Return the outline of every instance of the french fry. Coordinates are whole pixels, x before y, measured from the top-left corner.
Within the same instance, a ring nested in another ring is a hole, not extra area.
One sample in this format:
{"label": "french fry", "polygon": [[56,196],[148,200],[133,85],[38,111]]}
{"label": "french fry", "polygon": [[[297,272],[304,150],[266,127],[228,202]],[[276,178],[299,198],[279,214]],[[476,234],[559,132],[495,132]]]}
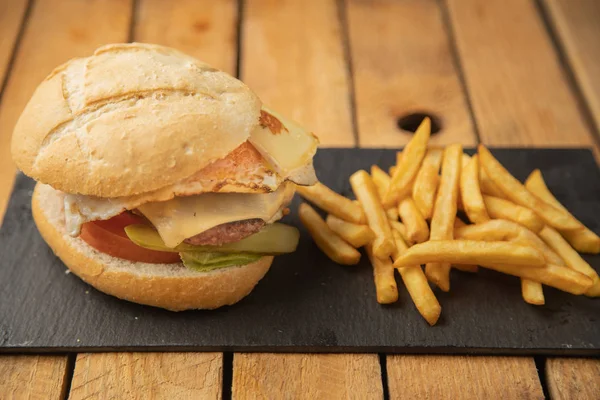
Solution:
{"label": "french fry", "polygon": [[545,297],[543,292],[543,288],[541,283],[527,279],[521,278],[521,286],[522,296],[525,301],[529,304],[536,305],[545,305]]}
{"label": "french fry", "polygon": [[[600,237],[592,231],[586,227],[579,221],[580,225],[579,229],[571,231],[561,231],[561,233],[571,245],[578,251],[584,253],[600,254]],[[525,186],[529,191],[542,200],[552,206],[567,213],[572,216],[568,210],[555,198],[548,188],[539,169],[535,169],[530,175],[525,182]]]}
{"label": "french fry", "polygon": [[[430,229],[430,241],[443,240],[449,240],[453,238],[454,222],[456,218],[457,206],[457,199],[459,188],[459,181],[461,169],[462,146],[457,144],[447,146],[444,152],[442,166],[442,173],[434,208]],[[436,284],[442,291],[449,291],[450,287],[450,263],[453,261],[443,260],[440,262],[433,261],[426,265],[426,274],[429,280]]]}
{"label": "french fry", "polygon": [[432,215],[436,193],[439,181],[439,171],[443,154],[443,150],[438,148],[432,148],[427,151],[420,169],[417,174],[412,189],[412,197],[422,215],[426,219],[430,219]]}
{"label": "french fry", "polygon": [[[471,159],[471,158],[472,157],[465,153],[462,154],[461,163],[461,174],[462,176],[462,172],[466,166],[467,166]],[[462,195],[460,187],[460,180],[459,183],[459,191],[457,197],[457,204],[458,210],[464,210],[464,207],[462,199]]]}
{"label": "french fry", "polygon": [[397,153],[396,151],[396,165],[400,164],[402,160],[403,156],[403,152],[402,151],[398,151]]}
{"label": "french fry", "polygon": [[533,211],[525,207],[516,204],[508,200],[501,198],[487,195],[483,195],[483,199],[489,216],[494,219],[502,219],[509,220],[524,226],[535,233],[538,233],[545,225],[543,220]]}
{"label": "french fry", "polygon": [[[376,165],[372,165],[371,170],[371,176],[373,181],[377,188],[381,200],[389,188],[391,180],[390,176],[384,171]],[[398,212],[396,207],[390,207],[386,209],[387,216],[393,220],[398,220]]]}
{"label": "french fry", "polygon": [[328,213],[336,216],[344,220],[358,224],[366,224],[367,220],[362,208],[351,200],[331,190],[320,182],[311,186],[303,186],[297,185],[296,190],[301,196]]}
{"label": "french fry", "polygon": [[[420,265],[400,268],[399,272],[410,296],[418,311],[428,323],[432,326],[436,324],[441,313],[441,307],[429,284],[427,279]],[[396,260],[402,253],[408,249],[408,245],[403,240],[399,232],[394,229],[393,234],[396,245],[396,250],[391,257]]]}
{"label": "french fry", "polygon": [[387,216],[390,221],[398,221],[399,217],[397,208],[395,207],[391,207],[393,208],[388,208],[386,211]]}
{"label": "french fry", "polygon": [[402,223],[396,220],[390,220],[390,225],[392,229],[392,231],[398,231],[401,236],[403,240],[409,247],[413,245],[415,243],[411,241],[410,241],[408,237],[407,230],[406,226]]}
{"label": "french fry", "polygon": [[[557,231],[550,227],[546,226],[540,233],[540,237],[561,257],[569,267],[587,276],[592,280],[593,288],[599,284],[600,279],[597,273],[568,243]],[[591,294],[595,294],[596,290],[595,288]]]}
{"label": "french fry", "polygon": [[395,165],[393,166],[391,166],[388,170],[389,175],[392,176],[394,175],[397,168]]}
{"label": "french fry", "polygon": [[400,161],[396,166],[388,192],[383,197],[383,202],[387,207],[395,205],[399,199],[406,196],[410,193],[412,184],[421,164],[427,150],[427,146],[430,135],[431,123],[429,118],[425,118],[418,128],[410,142],[406,146],[403,152]]}
{"label": "french fry", "polygon": [[491,220],[481,224],[472,225],[468,225],[455,229],[454,236],[457,239],[464,240],[487,241],[510,241],[534,247],[540,251],[544,257],[547,263],[564,266],[565,264],[562,258],[541,239],[535,234],[526,228],[511,221],[498,219],[496,220]]}
{"label": "french fry", "polygon": [[[463,227],[455,230],[455,237],[463,239],[496,241],[497,240],[509,240],[514,242],[532,246],[539,250],[544,256],[546,262],[558,265],[564,265],[564,261],[535,234],[526,228],[514,222],[500,219],[487,221],[481,224]],[[523,279],[521,283],[523,297],[527,303],[537,305],[544,304],[544,298],[543,289],[540,283]]]}
{"label": "french fry", "polygon": [[479,145],[478,150],[481,162],[488,175],[504,194],[507,198],[516,203],[530,209],[540,216],[546,224],[562,230],[575,230],[579,228],[580,224],[576,219],[570,216],[546,203],[531,193],[499,163],[485,146]]}
{"label": "french fry", "polygon": [[378,303],[383,304],[388,304],[396,302],[398,299],[398,295],[397,284],[394,275],[394,268],[390,259],[389,256],[384,259],[377,257],[374,253],[374,243],[369,243],[366,247],[366,251],[372,265]]}
{"label": "french fry", "polygon": [[479,177],[480,179],[480,187],[482,194],[486,194],[492,196],[500,198],[506,198],[502,191],[500,189],[489,177],[486,172],[484,168],[480,165]]}
{"label": "french fry", "polygon": [[406,227],[407,235],[410,241],[414,243],[420,243],[426,241],[429,237],[429,229],[427,223],[421,214],[412,198],[406,197],[399,201],[398,212],[400,218]]}
{"label": "french fry", "polygon": [[381,199],[387,193],[391,181],[391,177],[384,171],[376,165],[371,165],[371,177],[374,183],[377,188],[377,191]]}
{"label": "french fry", "polygon": [[488,214],[484,203],[479,184],[479,164],[478,155],[474,155],[462,170],[460,180],[460,191],[464,210],[471,222],[476,224],[488,221],[490,218]]}
{"label": "french fry", "polygon": [[348,222],[329,214],[326,219],[327,226],[334,232],[351,245],[356,248],[362,247],[374,239],[375,235],[369,227],[365,225],[360,225]]}
{"label": "french fry", "polygon": [[543,254],[533,247],[510,242],[458,240],[437,240],[413,245],[395,261],[394,266],[398,268],[413,265],[429,263],[447,263],[487,265],[492,264],[513,265],[525,268],[542,268],[545,264]]}
{"label": "french fry", "polygon": [[354,193],[361,205],[367,218],[368,224],[376,236],[373,242],[373,251],[376,257],[383,259],[389,258],[393,251],[395,246],[388,218],[384,210],[379,198],[376,187],[368,173],[363,170],[359,170],[350,177],[350,183]]}
{"label": "french fry", "polygon": [[360,259],[360,253],[332,231],[314,209],[306,203],[302,203],[299,208],[299,216],[302,223],[307,229],[317,245],[327,256],[338,264],[349,265],[354,265],[358,263]]}
{"label": "french fry", "polygon": [[587,291],[592,285],[591,279],[585,275],[578,272],[567,267],[548,264],[541,268],[525,268],[512,266],[488,264],[480,266],[495,270],[502,273],[511,275],[537,282],[573,294],[580,295]]}

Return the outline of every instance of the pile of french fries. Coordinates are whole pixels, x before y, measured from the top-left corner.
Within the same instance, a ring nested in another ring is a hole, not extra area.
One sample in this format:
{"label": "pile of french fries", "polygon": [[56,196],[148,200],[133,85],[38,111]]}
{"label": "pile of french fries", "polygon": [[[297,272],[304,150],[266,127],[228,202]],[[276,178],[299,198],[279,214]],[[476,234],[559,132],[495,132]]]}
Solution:
{"label": "pile of french fries", "polygon": [[[430,325],[436,324],[441,313],[441,307],[429,283],[446,292],[450,290],[450,272],[452,268],[475,274],[480,266],[520,278],[523,299],[529,304],[540,305],[545,303],[543,284],[575,295],[600,296],[600,281],[597,273],[577,252],[600,254],[600,238],[574,217],[549,191],[539,170],[534,170],[524,184],[512,176],[482,144],[478,148],[478,153],[471,157],[464,153],[461,145],[453,144],[443,148],[428,148],[430,121],[426,117],[404,150],[398,153],[396,163],[387,173],[375,164],[369,173],[361,169],[350,176],[350,183],[357,200],[353,201],[336,193],[322,184],[296,188],[302,197],[329,214],[325,221],[307,202],[300,205],[299,216],[321,250],[337,264],[356,265],[361,258],[360,247],[364,247],[372,265],[378,303],[385,304],[396,302],[399,296],[394,272],[396,268],[417,309]],[[469,222],[457,218],[457,211],[463,211]]]}

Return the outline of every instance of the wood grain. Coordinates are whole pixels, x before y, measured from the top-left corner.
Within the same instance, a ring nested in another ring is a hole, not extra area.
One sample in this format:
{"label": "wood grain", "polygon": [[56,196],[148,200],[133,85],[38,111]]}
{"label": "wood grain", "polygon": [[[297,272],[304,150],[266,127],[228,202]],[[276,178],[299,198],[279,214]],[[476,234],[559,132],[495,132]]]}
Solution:
{"label": "wood grain", "polygon": [[348,5],[348,23],[355,87],[356,109],[360,146],[393,147],[403,145],[413,137],[410,132],[400,130],[397,125],[398,118],[416,112],[431,113],[440,118],[442,130],[431,138],[431,143],[442,144],[457,142],[467,145],[474,145],[476,140],[464,93],[451,55],[448,37],[445,31],[439,4],[436,0],[379,0],[375,1],[349,0]]}
{"label": "wood grain", "polygon": [[550,395],[553,400],[563,400],[574,399],[587,400],[598,399],[600,392],[600,359],[594,359],[548,358],[546,361],[546,379]]}
{"label": "wood grain", "polygon": [[222,353],[106,353],[86,354],[77,355],[69,399],[75,400],[101,397],[109,399],[116,398],[161,399],[221,399],[222,369]]}
{"label": "wood grain", "polygon": [[460,58],[480,135],[483,142],[489,145],[577,146],[592,144],[591,136],[577,107],[576,99],[571,91],[534,2],[518,0],[446,0]]}
{"label": "wood grain", "polygon": [[375,399],[384,397],[380,376],[381,372],[377,355],[343,354],[251,354],[239,353],[234,355],[232,396],[235,400],[277,398],[290,399]]}
{"label": "wood grain", "polygon": [[268,0],[247,0],[244,7],[241,71],[241,77],[261,98],[265,104],[299,122],[316,133],[322,145],[337,146],[352,146],[355,142],[352,130],[349,89],[349,77],[344,56],[341,27],[335,0],[310,0],[301,2],[293,0],[276,1]]}
{"label": "wood grain", "polygon": [[118,0],[94,1],[64,0],[48,0],[36,2],[33,6],[29,20],[16,56],[10,77],[4,92],[0,110],[0,219],[2,218],[14,179],[15,168],[10,155],[10,141],[13,128],[22,110],[39,82],[58,65],[73,57],[87,55],[102,44],[127,40],[131,8],[131,2]]}
{"label": "wood grain", "polygon": [[28,0],[5,0],[0,3],[0,92],[2,88],[1,86],[4,80],[14,48],[16,44],[18,33],[22,24]]}
{"label": "wood grain", "polygon": [[576,79],[588,103],[597,127],[600,127],[600,47],[598,22],[600,18],[600,3],[596,0],[544,0],[562,46],[566,52],[570,64],[574,71]]}
{"label": "wood grain", "polygon": [[60,399],[64,398],[67,382],[67,356],[60,356],[22,355],[12,356],[4,355],[0,357],[0,399],[37,399],[42,400]]}
{"label": "wood grain", "polygon": [[138,4],[137,16],[134,34],[135,41],[161,44],[178,49],[231,74],[235,74],[237,55],[237,2],[233,0],[214,1],[210,0],[180,0],[174,1],[152,0],[141,0]]}
{"label": "wood grain", "polygon": [[388,380],[390,399],[409,399],[413,398],[432,399],[539,399],[544,399],[542,388],[536,370],[533,358],[503,357],[434,356],[387,356]]}

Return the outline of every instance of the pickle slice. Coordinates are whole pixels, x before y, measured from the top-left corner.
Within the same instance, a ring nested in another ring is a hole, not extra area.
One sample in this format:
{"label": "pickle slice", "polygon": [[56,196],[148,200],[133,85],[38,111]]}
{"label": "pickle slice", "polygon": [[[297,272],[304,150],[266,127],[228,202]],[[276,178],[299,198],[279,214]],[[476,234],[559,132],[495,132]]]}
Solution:
{"label": "pickle slice", "polygon": [[266,226],[258,232],[248,237],[237,242],[225,244],[220,246],[198,246],[182,243],[174,248],[170,248],[166,246],[157,231],[152,227],[145,225],[130,225],[125,228],[126,235],[138,246],[154,250],[174,252],[209,252],[232,253],[249,253],[267,255],[276,255],[288,253],[295,251],[299,240],[299,231],[294,227],[278,223],[274,223]]}
{"label": "pickle slice", "polygon": [[180,254],[183,264],[190,269],[201,272],[206,272],[217,269],[233,266],[239,266],[248,264],[256,261],[263,256],[259,254],[243,253],[231,253],[209,252],[185,252]]}

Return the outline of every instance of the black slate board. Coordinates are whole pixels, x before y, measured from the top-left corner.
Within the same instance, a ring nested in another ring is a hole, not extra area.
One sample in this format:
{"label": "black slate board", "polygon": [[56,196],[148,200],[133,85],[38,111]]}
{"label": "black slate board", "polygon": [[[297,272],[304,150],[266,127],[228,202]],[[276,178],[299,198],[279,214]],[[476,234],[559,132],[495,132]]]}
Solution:
{"label": "black slate board", "polygon": [[[452,292],[438,294],[443,310],[438,326],[429,327],[415,309],[406,291],[401,284],[399,302],[388,307],[376,304],[371,270],[365,256],[358,267],[343,267],[330,262],[316,247],[303,229],[299,249],[295,254],[278,257],[271,270],[250,296],[236,305],[213,311],[194,311],[175,313],[122,301],[99,292],[65,271],[65,267],[52,253],[38,234],[30,215],[30,197],[34,182],[19,175],[0,234],[0,352],[42,352],[135,350],[140,351],[192,351],[343,352],[600,355],[600,300],[566,294],[550,288],[545,289],[547,305],[541,307],[529,306],[521,300],[519,279],[484,270],[477,275],[452,271]],[[522,180],[532,169],[540,168],[553,192],[575,215],[597,233],[600,229],[600,173],[589,150],[507,150],[493,150],[502,163]],[[351,195],[348,178],[353,171],[375,164],[387,167],[393,162],[395,154],[393,150],[341,149],[319,150],[315,163],[320,180],[345,195]],[[298,202],[297,198],[286,221],[300,227],[295,212]],[[599,271],[600,256],[585,257]]]}

